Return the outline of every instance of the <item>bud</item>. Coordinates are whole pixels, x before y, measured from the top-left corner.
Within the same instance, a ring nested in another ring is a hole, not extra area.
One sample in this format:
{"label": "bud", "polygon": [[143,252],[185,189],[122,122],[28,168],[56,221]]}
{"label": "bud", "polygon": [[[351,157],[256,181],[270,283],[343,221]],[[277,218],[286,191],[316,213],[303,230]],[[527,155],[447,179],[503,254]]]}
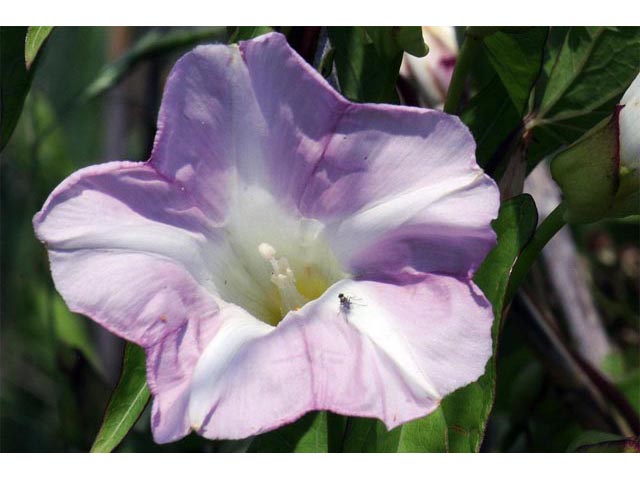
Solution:
{"label": "bud", "polygon": [[623,107],[620,113],[620,160],[622,165],[631,169],[635,169],[636,175],[640,175],[640,74],[634,80],[623,96],[620,102]]}
{"label": "bud", "polygon": [[426,56],[419,58],[405,53],[401,67],[400,74],[415,86],[421,102],[425,106],[441,109],[444,103],[458,53],[458,46],[454,27],[422,27],[423,39],[429,48],[429,52]]}

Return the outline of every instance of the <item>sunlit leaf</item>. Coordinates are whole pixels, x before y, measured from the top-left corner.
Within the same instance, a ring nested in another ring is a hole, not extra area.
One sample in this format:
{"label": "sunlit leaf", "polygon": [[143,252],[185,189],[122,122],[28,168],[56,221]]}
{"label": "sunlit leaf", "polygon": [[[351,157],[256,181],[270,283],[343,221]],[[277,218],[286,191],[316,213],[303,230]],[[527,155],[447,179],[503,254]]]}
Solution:
{"label": "sunlit leaf", "polygon": [[30,69],[39,52],[45,43],[54,27],[48,26],[30,26],[27,31],[25,43],[24,55],[27,69]]}
{"label": "sunlit leaf", "polygon": [[509,142],[522,126],[532,89],[541,72],[543,60],[543,55],[548,28],[542,27],[533,27],[507,32],[499,31],[483,38],[481,51],[475,60],[474,71],[482,73],[481,77],[486,77],[486,81],[479,86],[479,90],[469,102],[463,111],[461,117],[471,130],[477,143],[476,157],[482,167],[492,169],[502,156],[508,153]]}
{"label": "sunlit leaf", "polygon": [[534,27],[513,33],[498,32],[483,39],[483,48],[490,62],[501,81],[517,112],[521,117],[524,112],[529,100],[530,93],[540,73],[542,66],[544,47],[547,35],[548,29],[544,27]]}
{"label": "sunlit leaf", "polygon": [[533,114],[535,118],[535,129],[528,162],[531,169],[542,158],[564,145],[570,144],[603,119],[610,115],[615,105],[637,74],[640,67],[640,27],[553,27],[549,37],[543,77],[536,88],[536,102]]}
{"label": "sunlit leaf", "polygon": [[91,448],[91,452],[110,452],[119,445],[142,413],[151,396],[146,383],[145,354],[142,348],[131,343],[126,344],[121,376],[107,407],[102,425]]}

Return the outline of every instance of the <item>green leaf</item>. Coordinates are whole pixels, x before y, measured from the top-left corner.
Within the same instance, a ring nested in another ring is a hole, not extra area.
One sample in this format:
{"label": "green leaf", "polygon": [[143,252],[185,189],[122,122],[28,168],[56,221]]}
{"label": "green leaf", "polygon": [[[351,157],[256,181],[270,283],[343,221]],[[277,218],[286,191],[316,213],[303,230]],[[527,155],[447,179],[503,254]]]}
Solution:
{"label": "green leaf", "polygon": [[503,156],[509,153],[510,142],[523,125],[523,119],[533,87],[542,70],[544,48],[548,30],[544,27],[533,27],[527,29],[510,32],[497,32],[483,38],[481,51],[474,60],[474,73],[484,80],[463,111],[461,117],[471,130],[477,143],[476,157],[479,165],[492,171]]}
{"label": "green leaf", "polygon": [[487,364],[485,374],[477,381],[452,393],[443,400],[440,407],[428,416],[406,424],[388,432],[380,421],[369,419],[349,419],[350,425],[345,434],[344,451],[411,452],[419,451],[440,452],[474,452],[479,451],[487,421],[494,401],[496,364],[495,355],[509,277],[518,256],[533,234],[537,224],[537,211],[530,195],[521,195],[503,203],[498,218],[492,223],[498,238],[497,246],[491,251],[474,277],[475,283],[481,288],[492,305],[495,317],[492,332],[494,354]]}
{"label": "green leaf", "polygon": [[566,220],[573,223],[589,223],[603,218],[612,206],[620,182],[619,173],[619,132],[618,119],[619,109],[610,118],[601,122],[576,142],[556,155],[550,165],[553,178],[561,188],[567,208],[567,215]]}
{"label": "green leaf", "polygon": [[640,214],[640,179],[637,175],[637,172],[626,171],[620,177],[620,185],[617,192],[610,210],[606,213],[606,217],[613,218],[621,218]]}
{"label": "green leaf", "polygon": [[345,441],[343,447],[344,452],[392,453],[399,452],[405,453],[416,452],[444,453],[449,451],[448,444],[446,421],[442,409],[438,408],[431,414],[388,431],[382,422],[376,419],[362,418],[350,418],[345,436]]}
{"label": "green leaf", "polygon": [[506,291],[511,272],[519,255],[534,233],[538,219],[534,201],[529,195],[520,195],[503,203],[498,217],[492,225],[497,234],[498,244],[489,254],[475,275],[474,281],[482,290],[492,305],[495,318],[492,330],[494,354],[487,364],[485,374],[477,381],[455,392],[444,399],[442,405],[448,428],[449,450],[454,452],[479,450],[487,421],[494,401],[495,391],[496,353],[500,328],[502,321]]}
{"label": "green leaf", "polygon": [[[523,194],[503,202],[499,215],[492,225],[497,234],[498,244],[489,254],[476,273],[474,279],[475,283],[481,288],[491,303],[497,319],[501,318],[504,305],[506,290],[513,267],[521,251],[531,238],[536,228],[538,219],[535,203],[530,195]],[[499,325],[495,322],[493,328],[494,337],[497,336]]]}
{"label": "green leaf", "polygon": [[52,303],[52,309],[55,331],[58,339],[69,347],[76,349],[81,352],[95,370],[104,377],[105,373],[97,352],[89,334],[86,321],[79,316],[69,311],[62,299],[58,294],[53,294]]}
{"label": "green leaf", "polygon": [[24,54],[27,69],[30,69],[44,43],[45,43],[54,27],[48,26],[32,26],[28,28],[26,36]]}
{"label": "green leaf", "polygon": [[584,447],[589,447],[594,444],[598,444],[605,442],[624,440],[624,437],[613,433],[591,430],[582,433],[576,438],[573,441],[567,448],[567,452],[575,452]]}
{"label": "green leaf", "polygon": [[620,376],[616,381],[616,385],[625,396],[631,405],[634,406],[635,410],[640,414],[640,367],[636,367]]}
{"label": "green leaf", "polygon": [[492,158],[504,150],[503,148],[511,137],[521,126],[521,118],[500,79],[496,74],[488,84],[472,98],[461,114],[461,119],[470,129],[476,142],[476,158],[479,165],[486,170],[492,163]]}
{"label": "green leaf", "polygon": [[576,440],[568,449],[569,452],[590,453],[640,453],[640,440],[637,438],[626,438],[604,432],[591,431],[587,432]]}
{"label": "green leaf", "polygon": [[425,43],[421,28],[412,27],[408,27],[393,27],[392,31],[395,36],[397,45],[404,51],[405,51],[411,55],[418,57],[424,57],[429,51],[428,47]]}
{"label": "green leaf", "polygon": [[541,71],[543,59],[544,46],[547,38],[548,28],[544,27],[534,27],[517,33],[498,32],[483,39],[483,47],[490,62],[501,81],[514,106],[520,117],[522,116],[528,103],[531,91]]}
{"label": "green leaf", "polygon": [[419,43],[424,44],[420,27],[329,27],[328,31],[332,46],[335,48],[335,63],[338,79],[342,93],[351,100],[361,102],[376,102],[397,103],[398,99],[395,87],[404,49],[420,56],[426,53],[426,47],[420,47]]}
{"label": "green leaf", "polygon": [[259,36],[273,31],[272,27],[264,26],[240,26],[235,28],[233,32],[230,36],[228,43],[236,43],[240,41],[247,40],[254,38]]}
{"label": "green leaf", "polygon": [[142,413],[150,398],[150,393],[146,383],[145,354],[143,348],[131,343],[126,343],[122,371],[120,379],[113,393],[106,410],[102,425],[91,448],[91,452],[108,453],[119,445]]}
{"label": "green leaf", "polygon": [[327,424],[329,412],[312,412],[307,414],[297,421],[273,431],[265,433],[256,437],[253,441],[249,451],[253,452],[272,453],[304,452],[308,453],[319,452],[328,452],[328,431]]}
{"label": "green leaf", "polygon": [[134,46],[114,62],[106,66],[88,86],[81,95],[81,99],[85,101],[101,94],[114,86],[137,64],[142,60],[180,50],[197,44],[205,40],[222,38],[224,34],[224,27],[208,27],[196,29],[177,29],[166,33],[155,30],[148,33],[136,42]]}
{"label": "green leaf", "polygon": [[0,141],[0,152],[4,149],[20,117],[26,96],[29,91],[35,69],[34,63],[37,58],[37,54],[53,27],[4,27],[0,27]]}
{"label": "green leaf", "polygon": [[318,66],[318,71],[324,78],[329,78],[333,70],[334,63],[335,49],[332,47],[327,50],[327,51],[321,59],[320,63]]}
{"label": "green leaf", "polygon": [[609,116],[615,105],[637,74],[640,63],[640,27],[581,27],[561,28],[553,27],[550,33],[543,76],[536,88],[536,100],[533,115],[533,139],[528,161],[529,168],[533,168],[538,161],[562,146],[570,144],[603,119]]}
{"label": "green leaf", "polygon": [[368,453],[390,453],[397,452],[402,426],[396,428],[390,431],[388,431],[382,422],[376,419],[356,417],[349,417],[347,421],[342,448],[342,452],[355,453],[361,452]]}
{"label": "green leaf", "polygon": [[24,102],[32,81],[34,69],[27,70],[24,57],[25,39],[27,31],[27,27],[0,27],[0,116],[1,120],[0,133],[0,151],[2,151],[8,142],[21,114]]}

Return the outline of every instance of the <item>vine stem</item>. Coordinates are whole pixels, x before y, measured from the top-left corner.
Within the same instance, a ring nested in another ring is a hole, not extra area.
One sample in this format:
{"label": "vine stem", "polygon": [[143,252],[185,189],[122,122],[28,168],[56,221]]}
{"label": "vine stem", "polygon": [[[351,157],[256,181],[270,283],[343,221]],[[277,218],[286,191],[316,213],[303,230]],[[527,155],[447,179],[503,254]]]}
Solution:
{"label": "vine stem", "polygon": [[566,210],[566,204],[562,201],[545,219],[538,227],[530,241],[523,249],[515,264],[511,274],[506,294],[505,305],[509,304],[520,286],[524,280],[532,265],[537,258],[544,247],[549,241],[566,223],[564,218]]}
{"label": "vine stem", "polygon": [[472,61],[480,49],[482,44],[482,40],[476,36],[466,33],[455,66],[451,81],[447,92],[447,96],[443,111],[450,114],[456,114],[459,108],[460,101],[463,94],[467,76],[472,65]]}

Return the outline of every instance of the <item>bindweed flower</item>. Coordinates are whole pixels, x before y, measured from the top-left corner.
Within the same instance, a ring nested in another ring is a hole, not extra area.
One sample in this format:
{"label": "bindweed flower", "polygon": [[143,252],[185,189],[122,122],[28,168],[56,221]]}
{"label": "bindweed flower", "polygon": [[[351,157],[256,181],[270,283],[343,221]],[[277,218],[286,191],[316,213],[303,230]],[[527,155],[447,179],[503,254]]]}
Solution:
{"label": "bindweed flower", "polygon": [[340,96],[275,33],[233,46],[200,46],[178,61],[166,83],[152,156],[146,163],[113,162],[81,169],[57,187],[33,221],[37,235],[47,246],[55,285],[71,310],[87,315],[117,335],[146,348],[147,378],[153,396],[152,427],[156,442],[174,441],[194,430],[208,438],[239,439],[279,427],[313,410],[330,410],[339,414],[381,418],[389,428],[432,412],[446,394],[479,378],[491,353],[492,307],[470,278],[496,241],[489,222],[497,215],[499,196],[496,186],[475,163],[473,138],[458,118],[435,111],[397,106],[350,103]]}
{"label": "bindweed flower", "polygon": [[401,75],[414,84],[423,104],[435,108],[442,109],[451,80],[458,53],[458,46],[454,27],[422,27],[422,33],[424,41],[429,48],[428,54],[423,57],[416,57],[406,53],[404,54],[400,72]]}
{"label": "bindweed flower", "polygon": [[621,164],[631,169],[635,169],[636,176],[640,176],[640,135],[637,134],[640,130],[640,74],[634,80],[622,97],[620,104],[625,106],[621,109],[619,118],[620,138],[620,158]]}

